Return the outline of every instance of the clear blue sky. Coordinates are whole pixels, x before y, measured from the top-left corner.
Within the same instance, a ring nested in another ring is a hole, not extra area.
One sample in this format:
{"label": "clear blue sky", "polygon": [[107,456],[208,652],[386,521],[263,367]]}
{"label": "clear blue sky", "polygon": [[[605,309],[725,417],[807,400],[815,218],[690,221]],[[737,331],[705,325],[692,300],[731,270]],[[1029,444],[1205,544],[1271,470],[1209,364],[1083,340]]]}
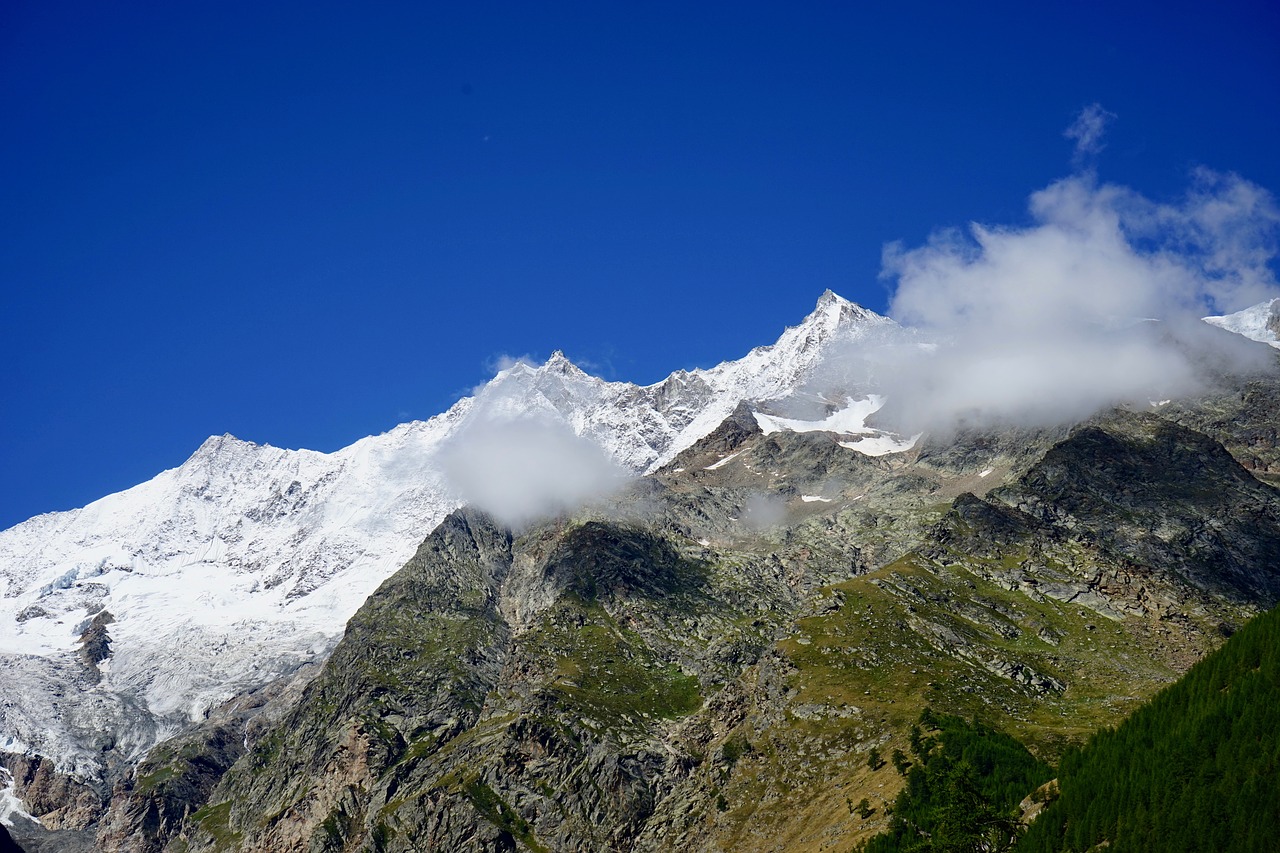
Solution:
{"label": "clear blue sky", "polygon": [[1280,181],[1280,12],[1275,3],[572,3],[85,3],[9,0],[0,12],[0,293],[0,528],[40,512],[75,507],[181,463],[207,435],[226,431],[256,442],[327,450],[447,408],[505,354],[544,358],[557,347],[604,377],[650,383],[672,371],[737,357],[800,319],[826,287],[883,312],[889,294],[878,276],[882,245],[896,239],[915,246],[939,226],[1023,222],[1027,194],[1070,171],[1071,144],[1061,133],[1083,106],[1097,101],[1116,115],[1098,164],[1100,175],[1159,199],[1181,193],[1195,165],[1235,172],[1275,192]]}

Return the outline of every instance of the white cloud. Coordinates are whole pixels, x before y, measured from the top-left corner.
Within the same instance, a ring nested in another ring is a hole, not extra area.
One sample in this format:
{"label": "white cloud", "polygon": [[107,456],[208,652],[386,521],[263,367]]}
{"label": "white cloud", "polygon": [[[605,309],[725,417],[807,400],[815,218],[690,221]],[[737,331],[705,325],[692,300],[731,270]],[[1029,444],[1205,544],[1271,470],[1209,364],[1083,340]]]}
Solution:
{"label": "white cloud", "polygon": [[1197,297],[1207,309],[1226,314],[1275,296],[1276,278],[1272,263],[1280,250],[1280,210],[1270,192],[1233,174],[1199,168],[1193,173],[1191,186],[1180,204],[1155,204],[1130,191],[1124,203],[1124,226],[1134,241],[1154,246],[1164,262],[1193,269],[1199,289]]}
{"label": "white cloud", "polygon": [[468,420],[441,450],[440,462],[449,489],[462,500],[487,511],[504,524],[517,529],[537,519],[569,511],[590,500],[604,496],[624,483],[628,475],[611,461],[598,445],[575,434],[567,425],[543,414],[504,417],[485,417]]}
{"label": "white cloud", "polygon": [[[487,360],[483,367],[495,374],[508,370],[519,365],[524,365],[535,369],[539,363],[530,355],[513,356],[506,354],[500,354]],[[477,392],[485,386],[483,384],[477,387]]]}
{"label": "white cloud", "polygon": [[764,493],[754,493],[749,495],[741,510],[741,521],[750,529],[758,531],[766,530],[782,521],[786,515],[786,508],[784,500],[781,496]]}
{"label": "white cloud", "polygon": [[508,527],[519,528],[538,519],[570,511],[585,503],[607,495],[625,483],[631,474],[612,461],[601,445],[578,435],[563,417],[538,381],[538,372],[526,358],[503,358],[493,365],[499,374],[494,380],[475,389],[474,398],[463,421],[438,452],[438,465],[444,476],[446,489],[460,500],[489,512]]}
{"label": "white cloud", "polygon": [[[1201,346],[1208,340],[1188,320],[1213,310],[1233,310],[1278,294],[1271,263],[1276,256],[1277,208],[1268,192],[1235,176],[1200,170],[1186,196],[1175,203],[1158,204],[1125,187],[1098,185],[1091,175],[1074,175],[1031,195],[1029,206],[1035,224],[1018,229],[972,225],[968,232],[942,231],[921,248],[885,247],[883,274],[897,281],[890,314],[943,343],[933,355],[916,349],[894,369],[887,390],[904,429],[994,418],[1049,423],[1085,417],[1102,406],[1144,398],[1165,399],[1195,387],[1203,372],[1188,349],[1187,333]],[[1096,135],[1080,129],[1081,144],[1097,145]],[[1145,318],[1161,319],[1158,329],[1138,323]]]}

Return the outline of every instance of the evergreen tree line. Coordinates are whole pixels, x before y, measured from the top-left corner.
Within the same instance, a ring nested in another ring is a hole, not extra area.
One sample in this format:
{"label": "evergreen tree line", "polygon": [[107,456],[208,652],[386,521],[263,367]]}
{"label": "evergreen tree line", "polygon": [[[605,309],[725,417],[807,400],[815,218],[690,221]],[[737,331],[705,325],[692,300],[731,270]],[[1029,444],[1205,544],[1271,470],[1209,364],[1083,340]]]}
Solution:
{"label": "evergreen tree line", "polygon": [[1052,777],[1052,769],[1029,753],[1017,740],[978,722],[936,713],[927,707],[911,731],[910,744],[913,762],[895,750],[894,764],[906,777],[906,786],[893,804],[891,829],[869,841],[861,849],[866,853],[898,853],[903,850],[933,853],[968,853],[1010,850],[1020,833],[1018,802],[1028,793]]}
{"label": "evergreen tree line", "polygon": [[1061,794],[1031,826],[1017,851],[1086,851],[1106,840],[1108,853],[1135,851],[1268,851],[1280,849],[1280,608],[1256,618],[1116,729],[1098,732],[1083,749],[1065,754],[1060,764]]}
{"label": "evergreen tree line", "polygon": [[1014,739],[980,724],[926,710],[911,734],[912,762],[895,752],[895,763],[908,782],[893,805],[891,829],[857,848],[865,853],[921,852],[974,853],[1015,850],[1019,853],[1079,853],[1104,848],[1109,853],[1209,851],[1232,853],[1280,850],[1280,607],[1258,617],[1117,728],[1098,731],[1084,747],[1066,752],[1056,773],[1061,793],[1026,830],[1019,822],[1017,804],[1055,774]]}

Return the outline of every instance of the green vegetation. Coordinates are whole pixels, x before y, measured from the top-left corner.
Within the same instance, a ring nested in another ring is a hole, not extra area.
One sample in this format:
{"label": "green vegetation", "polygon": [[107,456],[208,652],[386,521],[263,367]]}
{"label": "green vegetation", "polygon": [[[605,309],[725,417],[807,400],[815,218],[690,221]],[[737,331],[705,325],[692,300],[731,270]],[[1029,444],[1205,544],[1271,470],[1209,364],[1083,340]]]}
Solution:
{"label": "green vegetation", "polygon": [[682,557],[668,539],[642,529],[598,521],[589,521],[567,530],[554,555],[549,558],[546,571],[564,581],[568,590],[590,601],[619,594],[628,594],[661,598],[697,590],[706,584],[710,566],[703,562]]}
{"label": "green vegetation", "polygon": [[1013,739],[976,723],[926,710],[908,738],[917,762],[907,772],[907,785],[894,804],[891,829],[860,848],[866,852],[1016,850],[1020,853],[1097,850],[1128,851],[1249,851],[1273,849],[1280,826],[1280,684],[1280,609],[1259,617],[1116,729],[1103,729],[1082,749],[1068,750],[1059,767],[1060,796],[1045,809],[1020,841],[1016,804],[1053,774]]}
{"label": "green vegetation", "polygon": [[178,770],[173,765],[163,765],[151,772],[140,775],[137,780],[136,787],[139,791],[149,791],[169,781],[178,775]]}
{"label": "green vegetation", "polygon": [[489,786],[479,779],[475,778],[465,783],[462,790],[465,795],[480,814],[487,820],[533,853],[546,853],[546,848],[538,842],[529,824]]}
{"label": "green vegetation", "polygon": [[[731,806],[718,837],[729,848],[752,849],[760,832],[768,832],[789,849],[817,851],[815,827],[828,827],[853,841],[887,827],[885,808],[907,781],[891,762],[895,748],[903,753],[907,775],[917,766],[907,735],[924,709],[994,723],[1049,764],[1057,761],[1068,745],[1081,743],[1102,726],[1113,726],[1178,676],[1184,661],[1221,642],[1215,625],[1240,618],[1232,608],[1211,606],[1192,616],[1197,631],[1164,630],[1164,624],[1144,618],[1110,619],[1078,604],[1009,588],[1008,575],[1029,561],[1049,579],[1077,577],[1094,569],[1096,555],[1078,543],[1062,542],[1036,550],[1011,546],[982,557],[949,550],[911,554],[874,572],[824,587],[813,605],[814,615],[798,618],[795,631],[777,646],[792,667],[784,677],[786,689],[794,691],[783,720],[755,718],[752,723],[754,755],[741,757],[730,776],[714,779]],[[1028,672],[1059,680],[1065,690],[1026,681]],[[867,794],[875,816],[861,819],[855,806]],[[994,663],[1015,663],[1020,669],[998,671]],[[820,773],[825,788],[812,781]],[[1033,789],[1020,790],[1015,802]]]}
{"label": "green vegetation", "polygon": [[214,841],[214,849],[219,851],[236,849],[242,839],[241,834],[232,830],[229,825],[231,805],[231,801],[225,801],[214,805],[205,806],[191,815],[191,820],[199,826],[201,830],[208,833]]}
{"label": "green vegetation", "polygon": [[642,637],[623,627],[598,603],[566,596],[531,640],[554,659],[555,675],[549,689],[574,712],[609,727],[641,725],[646,718],[675,718],[694,712],[703,704],[698,680],[676,667],[656,659]]}
{"label": "green vegetation", "polygon": [[727,739],[721,746],[721,757],[731,769],[743,755],[748,755],[754,752],[752,745],[743,736],[739,735]]}
{"label": "green vegetation", "polygon": [[1082,851],[1106,844],[1108,851],[1257,851],[1274,849],[1280,833],[1280,651],[1280,608],[1253,619],[1223,646],[1116,729],[1099,732],[1082,750],[1066,754],[1060,766],[1061,797],[1046,808],[1018,847],[1018,851]]}
{"label": "green vegetation", "polygon": [[[1003,587],[992,578],[1005,570],[1001,562],[1016,565],[1031,555],[1016,552],[987,559],[955,556],[956,562],[943,568],[914,554],[869,574],[827,588],[841,596],[843,605],[822,615],[799,619],[800,637],[784,640],[781,647],[798,670],[790,684],[800,691],[797,702],[860,707],[862,720],[881,720],[885,729],[907,730],[926,705],[946,713],[989,719],[998,714],[1007,732],[1053,762],[1069,744],[1081,742],[1103,726],[1114,725],[1179,674],[1178,658],[1198,656],[1219,638],[1206,635],[1202,642],[1156,631],[1141,620],[1110,620],[1080,606]],[[1065,691],[1038,687],[1023,680],[1033,673],[1065,683]],[[995,660],[1018,664],[1019,670],[1002,674],[985,665]],[[1209,623],[1229,616],[1213,610],[1202,620],[1208,633]],[[888,744],[881,757],[889,760],[894,744]],[[1077,563],[1088,566],[1088,555],[1081,553]]]}
{"label": "green vegetation", "polygon": [[907,785],[893,805],[893,821],[888,832],[872,839],[862,849],[867,853],[895,853],[899,851],[950,851],[960,852],[1010,850],[1020,831],[1017,805],[1024,795],[1052,777],[1052,770],[1012,738],[975,721],[970,723],[959,717],[936,714],[927,708],[921,715],[921,724],[937,733],[925,738],[913,730],[911,741],[918,762],[907,772]]}

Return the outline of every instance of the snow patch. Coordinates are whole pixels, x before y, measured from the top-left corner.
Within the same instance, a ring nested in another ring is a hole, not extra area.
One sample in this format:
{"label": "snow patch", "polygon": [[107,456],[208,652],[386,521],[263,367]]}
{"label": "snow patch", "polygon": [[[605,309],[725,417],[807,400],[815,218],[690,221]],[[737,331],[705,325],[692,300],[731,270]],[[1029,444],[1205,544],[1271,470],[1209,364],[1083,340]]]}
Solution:
{"label": "snow patch", "polygon": [[715,470],[724,466],[739,456],[744,451],[738,451],[712,464],[705,467],[704,470]]}
{"label": "snow patch", "polygon": [[802,495],[801,498],[803,502],[832,502],[832,499],[827,497],[810,495]]}
{"label": "snow patch", "polygon": [[911,450],[923,433],[905,439],[889,433],[882,433],[851,442],[839,442],[840,446],[868,456],[876,457]]}
{"label": "snow patch", "polygon": [[821,431],[850,435],[880,431],[867,428],[865,424],[866,418],[884,406],[885,398],[880,395],[868,395],[867,397],[851,401],[843,408],[833,412],[823,419],[815,421],[807,421],[773,416],[761,413],[755,413],[755,419],[765,435],[780,431],[806,432]]}
{"label": "snow patch", "polygon": [[0,767],[0,794],[0,822],[8,827],[14,827],[17,820],[24,820],[40,824],[39,820],[26,811],[23,803],[15,794],[16,783],[10,771],[5,768]]}
{"label": "snow patch", "polygon": [[780,417],[757,412],[754,416],[758,425],[766,435],[781,431],[806,432],[831,432],[848,437],[854,440],[837,442],[843,447],[870,456],[880,456],[912,449],[921,434],[908,438],[889,432],[866,426],[866,419],[885,405],[886,397],[874,394],[849,401],[845,407],[832,412],[822,419],[811,421]]}

